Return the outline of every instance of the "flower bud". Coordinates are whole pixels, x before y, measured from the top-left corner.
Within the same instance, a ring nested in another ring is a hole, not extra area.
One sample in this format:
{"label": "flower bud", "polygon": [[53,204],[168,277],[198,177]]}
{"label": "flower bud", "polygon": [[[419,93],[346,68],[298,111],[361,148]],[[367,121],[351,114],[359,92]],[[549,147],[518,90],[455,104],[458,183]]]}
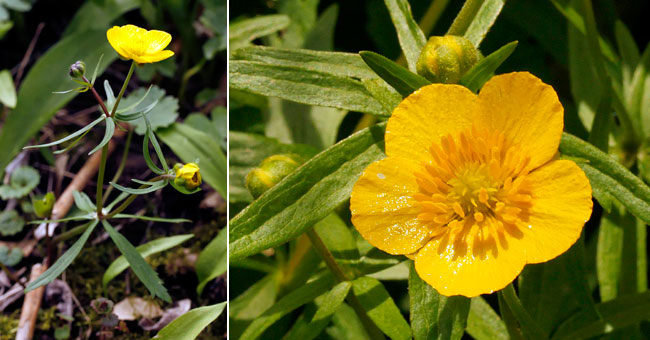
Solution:
{"label": "flower bud", "polygon": [[434,83],[458,83],[463,75],[473,66],[479,61],[479,52],[470,41],[463,37],[447,35],[448,36],[436,36],[430,37],[427,43],[424,47],[417,62],[416,67],[418,73]]}
{"label": "flower bud", "polygon": [[55,197],[52,192],[48,192],[46,195],[39,199],[32,199],[32,203],[34,210],[35,214],[40,218],[46,218],[50,216],[52,212],[53,206],[55,202]]}
{"label": "flower bud", "polygon": [[174,166],[174,168],[176,175],[174,182],[175,186],[182,187],[190,191],[194,190],[202,183],[202,179],[200,173],[200,169],[196,163],[188,163],[183,165],[178,164]]}
{"label": "flower bud", "polygon": [[74,78],[79,78],[83,77],[85,73],[86,67],[85,63],[82,61],[76,61],[75,63],[71,65],[69,71],[69,75]]}
{"label": "flower bud", "polygon": [[263,160],[259,167],[250,171],[246,177],[246,186],[252,196],[256,199],[269,189],[279,182],[285,177],[299,167],[302,161],[300,156],[293,154],[283,154],[279,155],[273,155]]}

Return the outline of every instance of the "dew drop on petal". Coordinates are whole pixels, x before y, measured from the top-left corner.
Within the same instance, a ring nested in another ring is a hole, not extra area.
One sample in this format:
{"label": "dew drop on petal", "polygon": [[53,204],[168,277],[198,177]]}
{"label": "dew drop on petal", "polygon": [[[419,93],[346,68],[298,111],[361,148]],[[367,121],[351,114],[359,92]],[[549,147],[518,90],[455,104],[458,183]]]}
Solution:
{"label": "dew drop on petal", "polygon": [[378,173],[377,176],[379,179],[385,179],[386,177],[384,174],[380,173]]}

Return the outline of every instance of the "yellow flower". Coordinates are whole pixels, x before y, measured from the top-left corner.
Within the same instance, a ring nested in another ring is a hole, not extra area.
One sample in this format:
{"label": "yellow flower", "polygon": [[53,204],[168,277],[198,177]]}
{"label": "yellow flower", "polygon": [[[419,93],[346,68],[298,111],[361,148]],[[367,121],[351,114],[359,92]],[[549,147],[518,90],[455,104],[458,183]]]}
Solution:
{"label": "yellow flower", "polygon": [[175,184],[182,186],[189,190],[194,190],[202,183],[202,179],[200,174],[198,165],[194,163],[188,163],[176,168],[176,173]]}
{"label": "yellow flower", "polygon": [[553,88],[529,73],[522,72],[496,76],[486,83],[478,96],[462,86],[435,84],[423,87],[402,101],[388,121],[385,138],[386,158],[371,164],[354,186],[351,198],[352,221],[363,237],[376,247],[391,254],[403,254],[414,259],[417,273],[441,294],[472,297],[502,289],[516,278],[526,264],[549,261],[566,251],[578,238],[592,211],[591,187],[583,171],[572,161],[555,159],[563,128],[563,108]]}
{"label": "yellow flower", "polygon": [[112,47],[116,50],[119,55],[126,59],[131,59],[140,64],[157,62],[168,58],[174,55],[173,51],[163,49],[171,42],[171,35],[167,32],[156,30],[149,31],[133,25],[126,25],[121,27],[115,26],[107,30],[107,38]]}

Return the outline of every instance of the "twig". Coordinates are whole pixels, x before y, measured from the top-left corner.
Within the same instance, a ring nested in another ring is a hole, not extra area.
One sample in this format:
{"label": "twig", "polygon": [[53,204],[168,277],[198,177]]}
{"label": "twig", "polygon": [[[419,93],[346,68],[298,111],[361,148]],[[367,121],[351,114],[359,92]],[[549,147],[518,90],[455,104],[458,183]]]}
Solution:
{"label": "twig", "polygon": [[[19,325],[15,340],[31,340],[33,337],[35,325],[36,325],[37,315],[40,308],[41,302],[45,288],[45,285],[27,293],[25,297],[20,316]],[[32,268],[30,276],[30,282],[33,281],[41,275],[47,268],[41,264],[35,264]]]}
{"label": "twig", "polygon": [[34,36],[31,41],[25,54],[19,65],[16,76],[15,81],[15,87],[18,88],[24,72],[24,70],[27,65],[35,47],[37,41],[43,28],[45,25],[42,21],[37,27]]}

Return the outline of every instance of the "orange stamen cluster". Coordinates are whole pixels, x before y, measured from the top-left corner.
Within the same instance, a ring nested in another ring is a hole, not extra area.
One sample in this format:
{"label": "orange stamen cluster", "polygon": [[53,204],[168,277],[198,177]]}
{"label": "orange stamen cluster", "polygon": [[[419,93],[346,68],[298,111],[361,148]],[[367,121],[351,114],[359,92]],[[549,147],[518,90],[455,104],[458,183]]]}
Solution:
{"label": "orange stamen cluster", "polygon": [[433,144],[430,148],[431,162],[423,165],[426,172],[415,174],[420,191],[413,196],[423,208],[417,218],[430,223],[433,237],[444,234],[458,234],[464,241],[472,244],[476,241],[502,237],[504,232],[517,235],[517,229],[525,221],[532,198],[526,180],[529,170],[530,157],[517,145],[508,140],[503,133],[472,128],[460,133],[456,140],[450,135],[442,137],[439,144]]}

